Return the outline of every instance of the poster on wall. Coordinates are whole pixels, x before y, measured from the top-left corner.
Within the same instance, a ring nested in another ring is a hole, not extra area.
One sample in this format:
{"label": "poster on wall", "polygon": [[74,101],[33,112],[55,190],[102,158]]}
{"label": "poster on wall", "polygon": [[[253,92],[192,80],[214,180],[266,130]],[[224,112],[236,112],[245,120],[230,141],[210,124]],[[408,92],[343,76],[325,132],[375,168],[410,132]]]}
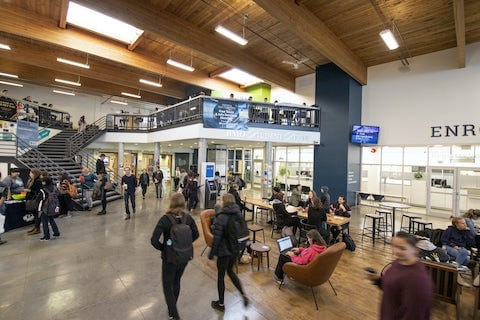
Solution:
{"label": "poster on wall", "polygon": [[35,148],[38,146],[39,128],[38,123],[21,120],[17,120],[17,135],[19,139],[19,144],[23,147],[31,147]]}
{"label": "poster on wall", "polygon": [[5,96],[0,96],[0,119],[3,120],[14,120],[15,116],[17,112],[16,104],[15,100],[12,99]]}
{"label": "poster on wall", "polygon": [[204,128],[213,128],[235,130],[248,130],[248,106],[247,102],[241,101],[236,101],[217,99],[203,99],[203,124]]}

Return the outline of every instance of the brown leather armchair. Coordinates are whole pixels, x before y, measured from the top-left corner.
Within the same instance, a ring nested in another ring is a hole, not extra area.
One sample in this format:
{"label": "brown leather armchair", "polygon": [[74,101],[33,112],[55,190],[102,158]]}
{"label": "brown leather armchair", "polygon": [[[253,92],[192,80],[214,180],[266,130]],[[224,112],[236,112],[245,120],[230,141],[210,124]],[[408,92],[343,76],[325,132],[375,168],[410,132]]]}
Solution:
{"label": "brown leather armchair", "polygon": [[212,246],[214,236],[211,230],[212,220],[213,222],[213,216],[215,215],[215,211],[212,209],[206,209],[208,210],[203,210],[200,214],[200,219],[204,238],[206,245],[205,249],[204,249],[201,254],[202,256],[207,248]]}
{"label": "brown leather armchair", "polygon": [[[283,269],[285,275],[304,285],[310,287],[315,303],[317,309],[318,311],[318,306],[313,288],[322,284],[328,281],[336,296],[337,294],[329,279],[334,271],[341,256],[346,247],[345,242],[338,242],[328,248],[309,263],[306,265],[299,265],[292,262],[284,264]],[[279,290],[283,284],[283,280],[279,286]]]}

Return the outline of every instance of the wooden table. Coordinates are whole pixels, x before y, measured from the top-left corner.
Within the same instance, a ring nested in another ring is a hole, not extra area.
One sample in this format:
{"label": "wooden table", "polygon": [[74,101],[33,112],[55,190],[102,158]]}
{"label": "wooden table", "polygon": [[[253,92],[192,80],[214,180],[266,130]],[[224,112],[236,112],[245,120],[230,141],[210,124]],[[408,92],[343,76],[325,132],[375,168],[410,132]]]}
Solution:
{"label": "wooden table", "polygon": [[403,203],[391,202],[381,202],[378,204],[382,207],[392,208],[392,238],[395,234],[395,215],[396,209],[408,209],[411,207],[408,205]]}
{"label": "wooden table", "polygon": [[256,207],[270,211],[273,211],[273,207],[267,200],[250,198],[245,197],[244,199],[244,203],[247,204],[251,204],[252,206],[252,220],[250,221],[254,222],[255,221]]}
{"label": "wooden table", "polygon": [[[347,217],[337,216],[333,214],[327,214],[327,219],[326,224],[333,226],[341,226],[345,224],[350,222],[351,218]],[[302,209],[298,210],[298,215],[299,217],[307,219],[308,217],[308,211],[306,210]]]}

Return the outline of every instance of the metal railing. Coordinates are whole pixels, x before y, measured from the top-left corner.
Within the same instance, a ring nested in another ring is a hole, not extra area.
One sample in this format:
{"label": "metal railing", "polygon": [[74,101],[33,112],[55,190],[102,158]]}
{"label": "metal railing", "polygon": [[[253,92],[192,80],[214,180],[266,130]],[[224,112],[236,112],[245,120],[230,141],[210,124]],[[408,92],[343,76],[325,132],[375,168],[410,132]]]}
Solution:
{"label": "metal railing", "polygon": [[[96,163],[97,159],[88,152],[84,150],[83,150],[79,152],[78,152],[76,156],[77,163],[81,164],[83,167],[87,167],[91,169],[92,173],[96,167]],[[119,184],[121,179],[120,174],[119,176],[117,172],[113,171],[107,169],[107,173],[111,181],[116,183]]]}
{"label": "metal railing", "polygon": [[70,174],[63,168],[55,162],[39,151],[38,149],[31,146],[25,141],[19,138],[15,134],[11,134],[16,138],[16,151],[15,158],[20,162],[26,167],[30,169],[34,169],[43,170],[47,171],[54,180],[58,180],[62,175],[68,175],[70,179],[74,180],[76,178]]}
{"label": "metal railing", "polygon": [[106,128],[106,117],[104,116],[97,120],[93,124],[87,125],[84,131],[75,133],[73,136],[68,139],[67,152],[67,158],[73,158],[79,152],[87,145],[97,139],[101,135],[103,134]]}

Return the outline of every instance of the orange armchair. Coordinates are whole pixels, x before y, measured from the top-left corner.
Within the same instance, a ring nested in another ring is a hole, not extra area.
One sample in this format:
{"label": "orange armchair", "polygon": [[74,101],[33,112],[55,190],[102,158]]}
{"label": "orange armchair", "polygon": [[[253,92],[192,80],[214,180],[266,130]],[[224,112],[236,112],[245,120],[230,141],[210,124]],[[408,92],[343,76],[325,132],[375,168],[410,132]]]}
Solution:
{"label": "orange armchair", "polygon": [[215,216],[215,211],[212,209],[206,209],[208,210],[203,210],[200,214],[200,219],[204,238],[206,245],[205,249],[202,251],[201,255],[203,255],[207,248],[212,246],[214,236],[211,230],[211,227],[214,214]]}
{"label": "orange armchair", "polygon": [[[284,264],[283,269],[286,276],[292,278],[298,282],[311,288],[311,291],[318,311],[318,306],[313,288],[322,284],[328,281],[336,296],[337,294],[330,280],[330,278],[336,267],[346,246],[344,242],[338,242],[317,256],[316,258],[306,265],[299,265],[292,262]],[[283,284],[283,280],[279,286],[279,290]]]}

